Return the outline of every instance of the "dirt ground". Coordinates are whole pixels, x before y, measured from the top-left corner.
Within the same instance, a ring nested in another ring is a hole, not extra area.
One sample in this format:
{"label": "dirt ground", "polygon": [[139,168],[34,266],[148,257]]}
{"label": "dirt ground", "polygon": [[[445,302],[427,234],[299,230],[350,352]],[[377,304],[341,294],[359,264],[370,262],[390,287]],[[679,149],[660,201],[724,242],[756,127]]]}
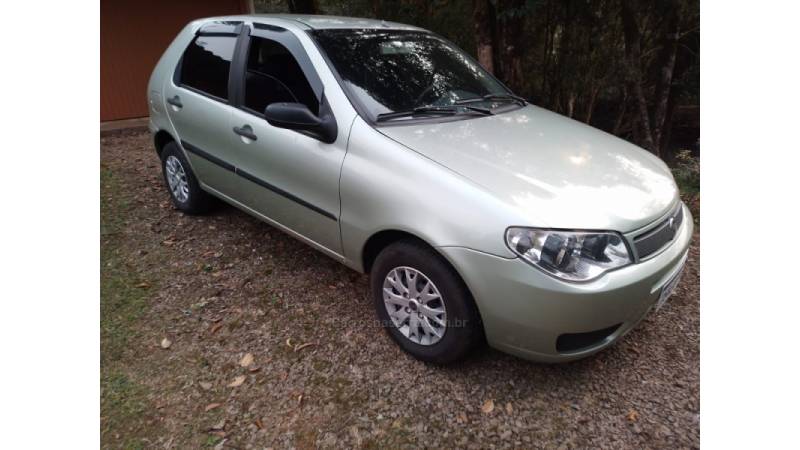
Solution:
{"label": "dirt ground", "polygon": [[226,205],[203,217],[189,217],[172,208],[162,182],[158,161],[148,133],[129,132],[101,138],[101,441],[102,448],[421,448],[699,448],[699,233],[695,237],[683,281],[665,308],[649,317],[615,346],[583,361],[562,365],[542,365],[521,360],[484,347],[464,362],[445,368],[427,365],[406,356],[374,322],[375,314],[367,295],[367,277],[350,270],[279,231]]}

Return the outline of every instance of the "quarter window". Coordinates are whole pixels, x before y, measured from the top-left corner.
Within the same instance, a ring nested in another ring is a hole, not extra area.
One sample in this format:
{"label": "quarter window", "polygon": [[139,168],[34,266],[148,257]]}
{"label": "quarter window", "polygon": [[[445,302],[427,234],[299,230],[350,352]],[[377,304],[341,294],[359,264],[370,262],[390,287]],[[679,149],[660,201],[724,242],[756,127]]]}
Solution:
{"label": "quarter window", "polygon": [[246,71],[244,107],[261,114],[269,104],[279,102],[295,102],[305,104],[313,113],[318,114],[319,104],[318,100],[299,64],[286,47],[277,42],[267,39],[252,36],[249,51]]}
{"label": "quarter window", "polygon": [[228,77],[237,37],[229,36],[206,36],[200,35],[195,38],[184,53],[181,65],[180,82],[184,85],[224,100],[228,99]]}

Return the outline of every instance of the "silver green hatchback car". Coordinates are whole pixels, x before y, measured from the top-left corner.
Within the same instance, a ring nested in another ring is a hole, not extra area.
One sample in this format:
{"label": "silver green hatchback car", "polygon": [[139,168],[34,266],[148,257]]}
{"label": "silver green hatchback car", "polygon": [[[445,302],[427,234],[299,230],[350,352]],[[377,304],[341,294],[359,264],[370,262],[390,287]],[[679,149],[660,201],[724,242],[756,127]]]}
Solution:
{"label": "silver green hatchback car", "polygon": [[403,349],[421,360],[443,364],[460,358],[484,339],[496,349],[533,360],[557,363],[584,357],[612,344],[665,301],[680,279],[694,225],[667,166],[652,154],[601,131],[537,107],[515,95],[464,52],[436,34],[416,27],[382,21],[322,16],[254,15],[210,18],[192,22],[181,31],[156,65],[149,83],[150,128],[174,205],[189,214],[206,211],[212,196],[238,207],[356,270],[370,274],[370,289],[380,322]]}

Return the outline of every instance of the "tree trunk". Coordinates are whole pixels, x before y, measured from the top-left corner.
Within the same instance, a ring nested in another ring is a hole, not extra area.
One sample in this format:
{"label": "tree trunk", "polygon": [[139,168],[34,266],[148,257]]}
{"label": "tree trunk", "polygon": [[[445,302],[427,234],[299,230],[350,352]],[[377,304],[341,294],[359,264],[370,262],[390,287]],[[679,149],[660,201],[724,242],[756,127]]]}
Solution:
{"label": "tree trunk", "polygon": [[502,79],[511,89],[520,92],[524,90],[524,79],[522,71],[522,59],[524,47],[523,43],[524,35],[524,16],[525,0],[498,0],[498,12],[504,10],[507,14],[499,18],[498,34],[500,43],[499,67],[496,67]]}
{"label": "tree trunk", "polygon": [[553,40],[552,8],[552,0],[548,0],[546,5],[544,48],[542,68],[541,95],[545,98],[550,98],[549,82],[548,81],[551,56],[552,52]]}
{"label": "tree trunk", "polygon": [[575,44],[574,37],[575,26],[577,22],[575,15],[575,9],[572,1],[562,1],[559,5],[563,7],[558,15],[558,19],[560,22],[560,33],[558,37],[558,42],[554,46],[556,62],[556,76],[553,82],[558,101],[556,111],[562,113],[566,112],[569,107],[569,96],[567,91],[573,87],[573,74],[570,65],[574,61],[573,56],[573,48]]}
{"label": "tree trunk", "polygon": [[476,51],[479,63],[487,70],[491,73],[495,73],[494,61],[496,44],[495,41],[495,14],[494,7],[490,0],[473,0],[473,22],[476,39]]}
{"label": "tree trunk", "polygon": [[621,99],[616,119],[612,130],[612,134],[619,136],[623,125],[627,107],[628,99],[628,94],[627,90],[624,86],[621,91]]}
{"label": "tree trunk", "polygon": [[316,0],[287,0],[289,11],[290,13],[303,14],[318,14],[318,10]]}
{"label": "tree trunk", "polygon": [[623,23],[626,59],[627,59],[626,78],[633,96],[637,113],[636,122],[638,126],[638,135],[644,147],[657,155],[658,151],[654,143],[647,106],[647,102],[642,85],[641,54],[641,37],[636,18],[636,13],[633,8],[632,0],[622,0],[621,14]]}
{"label": "tree trunk", "polygon": [[594,85],[590,89],[590,93],[586,110],[583,122],[590,125],[597,98],[601,89],[599,83]]}
{"label": "tree trunk", "polygon": [[574,92],[569,92],[567,96],[566,116],[572,119],[575,114],[575,106],[577,99],[577,94]]}
{"label": "tree trunk", "polygon": [[672,132],[673,117],[676,105],[675,102],[676,94],[674,86],[670,94],[666,110],[667,110],[662,128],[661,140],[658,143],[662,157],[668,157],[672,156],[666,153],[669,149],[669,145]]}
{"label": "tree trunk", "polygon": [[675,1],[671,1],[667,8],[669,16],[665,19],[666,25],[662,42],[662,47],[661,56],[659,59],[660,77],[657,84],[655,101],[656,101],[653,125],[653,141],[656,148],[656,154],[660,154],[666,144],[662,136],[664,135],[669,102],[676,59],[678,45],[679,29],[678,15],[677,13],[679,5]]}

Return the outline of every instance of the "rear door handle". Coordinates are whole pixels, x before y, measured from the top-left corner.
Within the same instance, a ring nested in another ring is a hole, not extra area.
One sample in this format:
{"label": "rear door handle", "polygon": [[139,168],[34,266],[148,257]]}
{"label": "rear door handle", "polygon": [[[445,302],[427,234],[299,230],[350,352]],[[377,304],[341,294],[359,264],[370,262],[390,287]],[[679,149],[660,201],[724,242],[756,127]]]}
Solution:
{"label": "rear door handle", "polygon": [[177,95],[167,99],[167,103],[168,103],[179,109],[183,107],[182,103],[179,96]]}
{"label": "rear door handle", "polygon": [[257,141],[257,137],[254,133],[252,128],[248,125],[243,125],[245,126],[239,127],[233,126],[233,131],[237,134],[253,141]]}

